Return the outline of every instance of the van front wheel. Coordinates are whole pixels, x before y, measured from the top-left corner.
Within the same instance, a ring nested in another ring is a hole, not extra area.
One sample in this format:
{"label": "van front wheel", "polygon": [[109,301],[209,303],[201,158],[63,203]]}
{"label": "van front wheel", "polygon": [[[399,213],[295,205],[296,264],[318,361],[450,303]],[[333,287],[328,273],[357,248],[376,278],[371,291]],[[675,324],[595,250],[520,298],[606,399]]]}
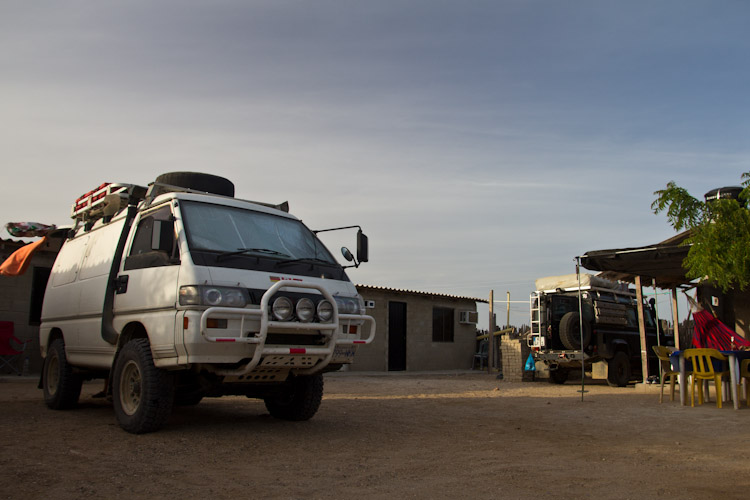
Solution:
{"label": "van front wheel", "polygon": [[156,431],[165,424],[171,413],[174,397],[174,380],[172,374],[164,370],[158,369],[154,365],[149,343],[147,339],[134,339],[125,345],[118,356],[115,364],[113,382],[113,405],[118,423],[124,430],[136,434],[146,433]]}
{"label": "van front wheel", "polygon": [[321,374],[309,376],[296,376],[286,383],[285,387],[277,393],[264,399],[266,408],[273,417],[280,419],[294,421],[305,421],[313,417],[321,404],[323,392],[323,379]]}

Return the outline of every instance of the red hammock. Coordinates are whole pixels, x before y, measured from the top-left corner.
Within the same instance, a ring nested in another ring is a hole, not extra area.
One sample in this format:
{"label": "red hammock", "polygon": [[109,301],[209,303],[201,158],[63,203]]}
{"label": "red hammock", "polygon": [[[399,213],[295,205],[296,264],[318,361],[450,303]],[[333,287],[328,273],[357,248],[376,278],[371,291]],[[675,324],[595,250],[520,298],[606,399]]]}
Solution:
{"label": "red hammock", "polygon": [[[692,341],[694,348],[711,348],[721,350],[732,350],[738,347],[750,346],[750,342],[732,330],[706,310],[700,310],[693,313],[695,326]],[[732,346],[732,338],[733,336],[735,346]]]}

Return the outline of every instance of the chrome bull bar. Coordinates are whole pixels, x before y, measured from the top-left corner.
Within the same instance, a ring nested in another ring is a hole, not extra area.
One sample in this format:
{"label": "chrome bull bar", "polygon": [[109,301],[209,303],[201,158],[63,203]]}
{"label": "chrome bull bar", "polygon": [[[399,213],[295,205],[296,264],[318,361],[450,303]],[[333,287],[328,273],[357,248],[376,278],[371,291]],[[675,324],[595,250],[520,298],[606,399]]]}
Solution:
{"label": "chrome bull bar", "polygon": [[[297,371],[301,374],[315,373],[330,362],[338,345],[349,345],[370,344],[375,338],[375,319],[368,315],[346,314],[338,314],[338,306],[332,295],[320,285],[293,281],[279,281],[273,285],[263,294],[259,309],[252,309],[221,307],[210,307],[201,314],[200,331],[204,339],[210,342],[225,343],[244,343],[257,345],[252,358],[247,364],[236,369],[218,370],[214,373],[225,376],[239,376],[247,374],[257,367],[264,355],[297,356],[305,356],[320,357],[311,369]],[[333,306],[333,319],[327,323],[307,323],[288,321],[274,321],[269,319],[269,300],[280,288],[301,288],[318,290]],[[319,331],[328,339],[326,345],[317,347],[266,347],[266,340],[270,329],[282,329]],[[217,318],[240,317],[240,337],[224,337],[208,335],[207,321],[210,317]],[[342,321],[362,321],[369,326],[369,335],[364,339],[350,339],[340,338]],[[252,336],[243,336],[246,320],[260,320],[260,331]]]}

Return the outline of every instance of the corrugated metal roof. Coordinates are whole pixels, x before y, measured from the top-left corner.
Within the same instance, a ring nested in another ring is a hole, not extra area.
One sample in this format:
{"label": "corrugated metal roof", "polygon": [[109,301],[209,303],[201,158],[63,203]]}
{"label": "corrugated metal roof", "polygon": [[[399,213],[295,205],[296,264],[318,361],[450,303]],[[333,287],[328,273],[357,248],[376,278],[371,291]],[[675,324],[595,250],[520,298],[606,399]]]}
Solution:
{"label": "corrugated metal roof", "polygon": [[447,294],[426,292],[404,289],[400,289],[378,286],[359,284],[354,285],[358,288],[389,292],[396,292],[423,296],[442,297],[454,299],[467,300],[483,303],[489,303],[489,299],[484,299],[465,296],[460,296]]}

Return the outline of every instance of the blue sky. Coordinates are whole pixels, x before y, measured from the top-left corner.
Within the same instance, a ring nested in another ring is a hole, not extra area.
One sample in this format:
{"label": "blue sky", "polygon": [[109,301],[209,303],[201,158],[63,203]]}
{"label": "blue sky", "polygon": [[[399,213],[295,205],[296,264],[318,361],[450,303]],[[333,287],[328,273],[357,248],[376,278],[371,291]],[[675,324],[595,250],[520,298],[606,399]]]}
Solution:
{"label": "blue sky", "polygon": [[[649,244],[673,235],[664,216],[651,214],[652,193],[672,179],[698,197],[712,188],[739,184],[741,172],[749,171],[750,4],[740,1],[568,1],[547,0],[443,1],[219,1],[35,2],[5,0],[0,5],[0,146],[4,174],[0,211],[6,222],[31,220],[66,225],[72,200],[104,181],[148,184],[160,173],[185,170],[209,172],[232,179],[241,198],[291,202],[291,211],[314,229],[360,223],[370,237],[371,262],[349,274],[358,283],[486,298],[492,288],[498,298],[526,301],[537,277],[574,272],[574,257],[590,250]],[[513,303],[513,324],[528,322],[528,306]]]}

